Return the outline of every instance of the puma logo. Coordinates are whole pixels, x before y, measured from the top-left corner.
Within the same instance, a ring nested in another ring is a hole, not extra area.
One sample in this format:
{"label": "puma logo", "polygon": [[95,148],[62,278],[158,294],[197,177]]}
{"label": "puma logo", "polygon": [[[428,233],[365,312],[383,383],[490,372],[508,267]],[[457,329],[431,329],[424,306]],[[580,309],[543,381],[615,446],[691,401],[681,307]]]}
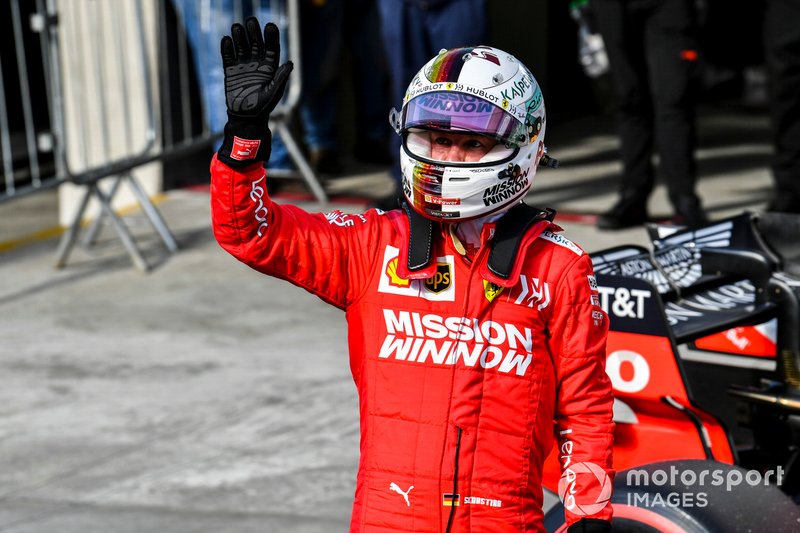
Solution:
{"label": "puma logo", "polygon": [[402,495],[407,505],[410,506],[410,502],[408,497],[408,493],[415,487],[413,485],[408,488],[405,492],[401,490],[399,486],[395,483],[393,481],[390,485],[389,490],[396,492],[401,495]]}

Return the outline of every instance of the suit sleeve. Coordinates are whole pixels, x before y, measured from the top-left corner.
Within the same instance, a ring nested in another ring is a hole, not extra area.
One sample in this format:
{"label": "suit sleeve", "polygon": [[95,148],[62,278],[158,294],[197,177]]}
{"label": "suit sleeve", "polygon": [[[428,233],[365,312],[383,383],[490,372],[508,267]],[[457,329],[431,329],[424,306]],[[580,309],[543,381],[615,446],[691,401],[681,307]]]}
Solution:
{"label": "suit sleeve", "polygon": [[[379,216],[374,210],[362,215],[348,215],[337,211],[327,214],[310,214],[296,206],[274,203],[267,193],[265,169],[259,164],[235,171],[217,159],[216,154],[211,163],[211,212],[214,235],[220,246],[243,263],[265,274],[288,280],[340,308],[344,308],[359,296],[363,280],[368,276],[370,265],[374,264],[374,252],[377,248]],[[369,247],[362,243],[373,243]]]}
{"label": "suit sleeve", "polygon": [[567,270],[556,291],[558,303],[551,318],[550,348],[556,362],[557,384],[557,400],[555,412],[555,430],[562,473],[559,489],[564,504],[567,523],[571,525],[584,518],[611,521],[612,507],[607,503],[610,498],[614,473],[612,466],[613,424],[613,396],[610,381],[605,373],[606,343],[608,328],[608,317],[599,306],[590,257],[584,253]]}

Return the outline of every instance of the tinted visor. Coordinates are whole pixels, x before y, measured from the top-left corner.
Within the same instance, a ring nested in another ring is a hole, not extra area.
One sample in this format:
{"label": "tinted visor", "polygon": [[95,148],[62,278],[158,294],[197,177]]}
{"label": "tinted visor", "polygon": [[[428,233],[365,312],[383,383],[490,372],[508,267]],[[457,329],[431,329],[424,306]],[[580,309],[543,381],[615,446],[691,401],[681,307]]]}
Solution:
{"label": "tinted visor", "polygon": [[457,92],[445,91],[436,91],[421,94],[409,101],[403,109],[401,119],[401,126],[404,131],[412,128],[437,129],[471,132],[488,136],[507,146],[520,147],[528,143],[526,128],[509,113],[497,106],[481,98]]}

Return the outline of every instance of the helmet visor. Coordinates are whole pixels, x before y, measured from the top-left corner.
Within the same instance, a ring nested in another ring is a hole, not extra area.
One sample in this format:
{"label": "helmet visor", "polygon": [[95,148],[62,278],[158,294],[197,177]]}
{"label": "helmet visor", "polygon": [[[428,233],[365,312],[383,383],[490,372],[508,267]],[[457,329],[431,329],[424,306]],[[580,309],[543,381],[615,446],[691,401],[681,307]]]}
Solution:
{"label": "helmet visor", "polygon": [[[474,134],[455,134],[451,131],[428,130],[412,129],[404,137],[404,147],[412,156],[422,161],[440,164],[448,164],[472,166],[490,164],[507,159],[518,152],[517,147],[509,147],[496,141],[492,138]],[[452,144],[460,145],[458,149],[451,149]],[[459,142],[458,138],[463,138],[465,142]]]}
{"label": "helmet visor", "polygon": [[435,91],[420,94],[408,102],[403,109],[401,119],[401,129],[406,130],[413,128],[449,130],[474,133],[491,137],[509,147],[521,147],[529,142],[525,126],[508,112],[484,99],[458,92],[448,91]]}

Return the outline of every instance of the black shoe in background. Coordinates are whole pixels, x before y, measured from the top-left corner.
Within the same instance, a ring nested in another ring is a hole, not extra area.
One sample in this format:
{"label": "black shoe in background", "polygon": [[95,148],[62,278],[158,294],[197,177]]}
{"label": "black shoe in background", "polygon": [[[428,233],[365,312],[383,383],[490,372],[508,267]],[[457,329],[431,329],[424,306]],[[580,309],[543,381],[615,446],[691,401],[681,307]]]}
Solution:
{"label": "black shoe in background", "polygon": [[646,205],[647,199],[629,198],[623,198],[608,211],[598,217],[596,225],[598,229],[607,230],[618,230],[642,225],[648,221],[648,217]]}
{"label": "black shoe in background", "polygon": [[689,229],[694,229],[708,225],[709,220],[702,207],[698,198],[694,197],[683,197],[674,202],[674,206],[675,214],[672,218],[672,223],[676,225],[683,226]]}

